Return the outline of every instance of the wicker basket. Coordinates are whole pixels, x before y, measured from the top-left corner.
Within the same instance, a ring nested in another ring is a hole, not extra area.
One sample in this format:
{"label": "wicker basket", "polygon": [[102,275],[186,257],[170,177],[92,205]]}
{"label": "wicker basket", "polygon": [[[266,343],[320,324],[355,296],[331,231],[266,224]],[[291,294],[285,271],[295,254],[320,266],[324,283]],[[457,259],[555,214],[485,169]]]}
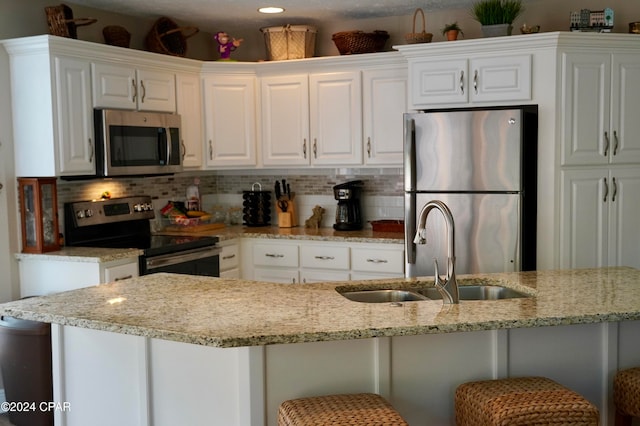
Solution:
{"label": "wicker basket", "polygon": [[116,46],[128,48],[130,43],[131,35],[124,27],[115,25],[103,27],[103,34],[106,44]]}
{"label": "wicker basket", "polygon": [[341,55],[379,52],[383,50],[386,42],[389,38],[389,34],[385,31],[375,31],[371,33],[366,33],[362,31],[346,31],[333,34],[332,39]]}
{"label": "wicker basket", "polygon": [[[431,42],[433,35],[432,33],[427,33],[425,30],[425,16],[423,11],[420,7],[414,12],[413,21],[413,27],[412,32],[405,35],[406,42],[410,44],[423,43],[427,43]],[[416,19],[419,12],[422,18],[422,30],[420,33],[416,33]]]}
{"label": "wicker basket", "polygon": [[313,27],[305,25],[284,25],[286,26],[268,27],[260,29],[264,36],[268,60],[283,60],[308,58],[314,55],[317,30]]}
{"label": "wicker basket", "polygon": [[50,34],[53,35],[70,38],[77,39],[77,27],[89,25],[97,22],[97,19],[91,18],[82,18],[74,19],[72,9],[66,5],[60,4],[61,5],[45,7],[45,11],[46,15]]}
{"label": "wicker basket", "polygon": [[165,17],[161,17],[156,21],[151,29],[148,33],[145,40],[147,51],[175,56],[185,57],[187,50],[186,40],[200,31],[195,27],[179,27],[172,19]]}

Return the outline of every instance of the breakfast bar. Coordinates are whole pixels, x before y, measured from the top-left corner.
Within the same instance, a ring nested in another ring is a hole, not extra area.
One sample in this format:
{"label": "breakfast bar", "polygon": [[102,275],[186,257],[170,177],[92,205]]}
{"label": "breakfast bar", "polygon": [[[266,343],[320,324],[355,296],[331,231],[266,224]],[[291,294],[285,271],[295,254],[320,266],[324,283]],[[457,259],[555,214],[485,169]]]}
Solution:
{"label": "breakfast bar", "polygon": [[293,285],[170,274],[156,274],[0,305],[0,314],[52,324],[54,400],[69,403],[72,410],[56,413],[56,424],[199,425],[276,425],[276,411],[280,402],[293,398],[337,393],[376,392],[386,397],[410,424],[453,424],[453,391],[465,381],[528,375],[544,375],[580,393],[600,409],[602,424],[611,424],[611,381],[617,369],[640,365],[640,271],[630,268],[600,268],[459,276],[459,285],[495,285],[518,291],[523,297],[493,300],[462,300],[459,305],[444,305],[439,299],[390,303],[366,303],[349,300],[340,293],[359,290],[394,289],[420,291],[433,286],[433,278],[390,279]]}

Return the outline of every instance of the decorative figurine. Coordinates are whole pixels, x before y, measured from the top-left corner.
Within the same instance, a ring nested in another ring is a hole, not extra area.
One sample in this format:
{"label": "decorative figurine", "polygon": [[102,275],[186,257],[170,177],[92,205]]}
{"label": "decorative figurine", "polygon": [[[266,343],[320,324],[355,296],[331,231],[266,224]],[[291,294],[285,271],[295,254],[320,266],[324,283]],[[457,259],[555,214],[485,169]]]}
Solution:
{"label": "decorative figurine", "polygon": [[240,39],[230,38],[226,32],[221,32],[216,33],[213,37],[218,42],[218,51],[220,54],[220,60],[231,60],[230,58],[231,52],[238,48],[244,39]]}
{"label": "decorative figurine", "polygon": [[313,228],[317,230],[320,226],[325,209],[317,204],[312,210],[313,213],[312,216],[305,221],[305,228]]}

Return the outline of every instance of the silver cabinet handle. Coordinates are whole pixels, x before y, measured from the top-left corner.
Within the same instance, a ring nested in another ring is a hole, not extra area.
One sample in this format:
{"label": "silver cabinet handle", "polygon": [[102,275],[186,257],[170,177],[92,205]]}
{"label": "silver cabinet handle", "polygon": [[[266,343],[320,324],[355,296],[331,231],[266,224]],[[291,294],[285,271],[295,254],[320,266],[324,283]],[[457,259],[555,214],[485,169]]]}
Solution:
{"label": "silver cabinet handle", "polygon": [[613,192],[611,200],[612,202],[616,202],[615,201],[617,194],[617,182],[615,177],[612,178],[613,188]]}
{"label": "silver cabinet handle", "polygon": [[90,153],[89,162],[91,163],[93,162],[94,154],[95,154],[94,149],[93,143],[91,138],[88,138],[88,144],[90,149]]}
{"label": "silver cabinet handle", "polygon": [[144,85],[144,83],[141,79],[140,84],[142,89],[142,93],[141,102],[144,103],[146,95],[146,89]]}
{"label": "silver cabinet handle", "polygon": [[132,79],[133,96],[132,99],[133,103],[135,103],[137,99],[137,86],[135,80],[136,79]]}
{"label": "silver cabinet handle", "polygon": [[384,259],[366,259],[367,262],[377,264],[384,263],[388,263],[388,260]]}
{"label": "silver cabinet handle", "polygon": [[336,258],[332,256],[315,256],[314,255],[315,259],[324,260],[333,260]]}
{"label": "silver cabinet handle", "polygon": [[265,255],[266,257],[277,258],[281,258],[286,257],[282,254],[279,254],[267,253]]}
{"label": "silver cabinet handle", "polygon": [[617,131],[614,130],[613,134],[614,136],[614,144],[613,155],[615,156],[617,153],[618,148],[619,144],[619,140],[618,138]]}
{"label": "silver cabinet handle", "polygon": [[317,158],[317,140],[318,139],[314,138],[314,142],[313,147],[314,158],[318,159]]}
{"label": "silver cabinet handle", "polygon": [[307,150],[306,139],[307,138],[303,139],[303,154],[305,160],[307,157]]}
{"label": "silver cabinet handle", "polygon": [[115,279],[114,281],[118,281],[132,278],[134,276],[130,275],[125,276],[116,278]]}
{"label": "silver cabinet handle", "polygon": [[475,70],[474,75],[473,84],[475,93],[478,94],[478,72],[479,71]]}
{"label": "silver cabinet handle", "polygon": [[236,255],[234,254],[230,254],[232,255],[223,256],[222,258],[223,260],[227,260],[235,258]]}
{"label": "silver cabinet handle", "polygon": [[607,131],[605,131],[604,134],[605,141],[604,154],[605,157],[608,156],[608,153],[610,145],[610,141],[609,136]]}
{"label": "silver cabinet handle", "polygon": [[212,141],[210,138],[209,143],[209,155],[211,161],[213,158],[213,150]]}
{"label": "silver cabinet handle", "polygon": [[181,145],[182,153],[181,155],[183,161],[186,155],[186,147],[184,143],[184,140],[181,140]]}
{"label": "silver cabinet handle", "polygon": [[460,78],[459,81],[461,93],[464,94],[464,70],[462,70],[460,74]]}
{"label": "silver cabinet handle", "polygon": [[367,139],[367,149],[368,157],[371,158],[371,139],[369,136]]}
{"label": "silver cabinet handle", "polygon": [[609,189],[607,181],[607,179],[605,176],[604,181],[604,193],[603,202],[607,202],[607,200]]}

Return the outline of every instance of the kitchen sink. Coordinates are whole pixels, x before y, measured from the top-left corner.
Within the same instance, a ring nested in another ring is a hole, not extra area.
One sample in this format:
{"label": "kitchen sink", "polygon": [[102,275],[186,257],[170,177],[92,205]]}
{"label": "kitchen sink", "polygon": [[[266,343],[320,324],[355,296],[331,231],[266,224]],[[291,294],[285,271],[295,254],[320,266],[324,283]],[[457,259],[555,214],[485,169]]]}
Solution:
{"label": "kitchen sink", "polygon": [[[495,285],[463,285],[459,287],[459,300],[493,300],[517,298],[524,298],[529,297],[529,295],[509,288]],[[441,295],[435,287],[429,287],[418,290],[419,293],[425,296],[429,299],[435,300],[442,299]]]}
{"label": "kitchen sink", "polygon": [[411,301],[428,300],[427,297],[412,291],[388,289],[384,289],[382,290],[347,291],[349,292],[340,293],[348,299],[356,302],[373,303],[378,303],[401,302]]}
{"label": "kitchen sink", "polygon": [[[414,301],[435,300],[441,300],[442,296],[435,287],[427,287],[423,288],[409,290],[401,289],[382,289],[339,292],[346,298],[353,301],[367,303],[393,303]],[[529,295],[509,288],[496,285],[461,285],[459,288],[459,297],[461,301],[465,300],[469,301],[478,300],[494,300],[531,297]]]}

